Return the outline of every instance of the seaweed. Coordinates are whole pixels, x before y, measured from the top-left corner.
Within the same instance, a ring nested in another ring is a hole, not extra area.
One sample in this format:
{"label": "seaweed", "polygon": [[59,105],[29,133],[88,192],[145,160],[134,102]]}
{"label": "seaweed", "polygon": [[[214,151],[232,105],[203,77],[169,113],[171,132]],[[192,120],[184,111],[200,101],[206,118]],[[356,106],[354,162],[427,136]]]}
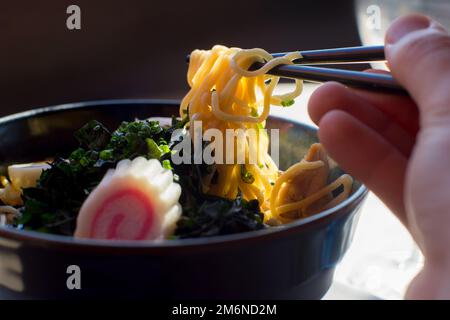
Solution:
{"label": "seaweed", "polygon": [[[212,166],[204,164],[173,164],[171,160],[172,147],[183,138],[183,134],[174,139],[172,135],[176,129],[184,128],[188,121],[187,117],[181,120],[173,118],[171,127],[163,127],[155,120],[124,122],[112,133],[102,124],[95,120],[88,123],[74,134],[79,143],[79,148],[73,151],[67,159],[57,158],[50,164],[50,168],[43,172],[35,187],[23,190],[24,206],[21,210],[22,214],[16,224],[25,229],[64,235],[73,235],[76,227],[76,219],[83,203],[92,191],[101,181],[108,169],[114,168],[119,161],[140,156],[161,161],[164,168],[173,170],[175,180],[181,185],[182,193],[179,201],[183,209],[182,216],[178,222],[174,237],[183,238],[210,236],[234,233],[264,228],[263,217],[257,200],[245,201],[240,195],[235,199],[227,199],[204,194],[201,188],[203,176],[212,173]],[[252,176],[243,167],[242,174],[250,184]]]}

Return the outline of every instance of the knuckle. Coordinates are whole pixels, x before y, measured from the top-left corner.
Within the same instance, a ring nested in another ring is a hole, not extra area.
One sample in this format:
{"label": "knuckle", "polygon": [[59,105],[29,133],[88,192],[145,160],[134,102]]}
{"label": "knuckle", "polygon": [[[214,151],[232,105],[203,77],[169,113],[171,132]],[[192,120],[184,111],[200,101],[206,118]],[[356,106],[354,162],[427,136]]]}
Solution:
{"label": "knuckle", "polygon": [[447,89],[450,82],[450,36],[440,31],[436,31],[430,32],[428,29],[426,32],[417,34],[411,37],[406,38],[397,44],[390,61],[393,75],[411,92],[413,98],[417,103],[422,111],[427,109],[427,117],[434,117],[433,112],[449,114],[450,90]]}
{"label": "knuckle", "polygon": [[443,59],[450,61],[450,36],[440,32],[435,32],[410,38],[400,46],[397,52],[396,59],[399,59],[403,61],[414,62],[419,62],[424,60]]}

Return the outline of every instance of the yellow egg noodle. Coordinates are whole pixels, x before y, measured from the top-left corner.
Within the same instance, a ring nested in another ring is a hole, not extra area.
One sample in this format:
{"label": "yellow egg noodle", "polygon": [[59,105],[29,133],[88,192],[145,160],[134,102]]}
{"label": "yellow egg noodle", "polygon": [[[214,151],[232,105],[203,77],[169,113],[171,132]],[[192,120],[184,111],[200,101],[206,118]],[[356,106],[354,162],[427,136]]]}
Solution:
{"label": "yellow egg noodle", "polygon": [[[292,53],[275,59],[263,49],[252,49],[246,50],[216,45],[210,50],[196,50],[191,53],[187,81],[191,88],[180,104],[180,116],[189,115],[190,123],[194,121],[202,121],[203,132],[212,128],[220,130],[224,136],[227,129],[252,129],[258,132],[256,145],[251,143],[248,135],[235,137],[244,147],[233,154],[237,160],[240,152],[244,152],[245,164],[215,164],[213,172],[203,180],[203,191],[209,194],[232,199],[240,192],[246,200],[257,199],[265,216],[265,222],[277,224],[289,222],[305,215],[306,209],[316,202],[327,197],[328,201],[321,206],[319,211],[336,205],[349,196],[353,182],[350,176],[344,175],[327,186],[325,180],[321,188],[301,199],[293,199],[285,204],[279,196],[283,186],[294,187],[289,185],[302,172],[328,167],[327,160],[309,161],[304,159],[283,173],[278,168],[268,153],[269,137],[263,128],[270,111],[270,105],[282,106],[284,101],[290,101],[302,94],[302,80],[295,80],[296,87],[292,92],[282,95],[274,95],[274,90],[279,81],[279,77],[268,75],[268,71],[277,65],[294,63],[292,61],[302,57],[298,52]],[[264,63],[263,68],[249,72],[249,67],[256,62]],[[252,163],[249,158],[253,151],[257,156],[257,163]],[[247,181],[243,177],[243,171],[251,174],[251,181]],[[332,192],[342,186],[342,192],[334,198]],[[213,184],[212,175],[218,176]]]}

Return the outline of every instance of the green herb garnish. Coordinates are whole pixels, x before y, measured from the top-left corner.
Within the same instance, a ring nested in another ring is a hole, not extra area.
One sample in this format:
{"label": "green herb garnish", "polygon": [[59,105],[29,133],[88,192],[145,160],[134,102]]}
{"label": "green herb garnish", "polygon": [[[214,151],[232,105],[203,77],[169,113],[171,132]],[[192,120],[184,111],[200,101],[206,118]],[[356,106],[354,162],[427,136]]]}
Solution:
{"label": "green herb garnish", "polygon": [[156,143],[153,139],[149,138],[146,139],[148,150],[148,154],[150,158],[153,158],[158,159],[162,156],[164,152],[163,151]]}
{"label": "green herb garnish", "polygon": [[170,162],[170,160],[164,160],[162,161],[162,165],[165,169],[172,170],[173,170],[173,168]]}
{"label": "green herb garnish", "polygon": [[296,102],[292,99],[290,100],[282,101],[281,104],[283,107],[287,107],[291,106]]}
{"label": "green herb garnish", "polygon": [[243,182],[248,184],[252,184],[254,181],[255,180],[253,175],[246,169],[245,165],[241,165],[241,178]]}

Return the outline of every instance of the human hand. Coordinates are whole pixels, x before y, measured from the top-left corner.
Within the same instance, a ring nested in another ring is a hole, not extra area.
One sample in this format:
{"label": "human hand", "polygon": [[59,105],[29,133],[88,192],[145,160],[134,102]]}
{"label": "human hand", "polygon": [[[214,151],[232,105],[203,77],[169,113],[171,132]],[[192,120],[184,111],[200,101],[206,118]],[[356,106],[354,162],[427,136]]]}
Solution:
{"label": "human hand", "polygon": [[411,97],[407,97],[376,93],[347,88],[337,83],[328,83],[318,88],[311,98],[308,107],[312,120],[319,125],[319,138],[330,154],[342,167],[378,195],[406,226],[421,249],[425,258],[424,269],[415,277],[408,290],[406,298],[450,298],[450,174],[449,170],[450,162],[450,37],[443,27],[425,16],[413,15],[398,18],[386,33],[386,55],[392,75],[409,92]]}

